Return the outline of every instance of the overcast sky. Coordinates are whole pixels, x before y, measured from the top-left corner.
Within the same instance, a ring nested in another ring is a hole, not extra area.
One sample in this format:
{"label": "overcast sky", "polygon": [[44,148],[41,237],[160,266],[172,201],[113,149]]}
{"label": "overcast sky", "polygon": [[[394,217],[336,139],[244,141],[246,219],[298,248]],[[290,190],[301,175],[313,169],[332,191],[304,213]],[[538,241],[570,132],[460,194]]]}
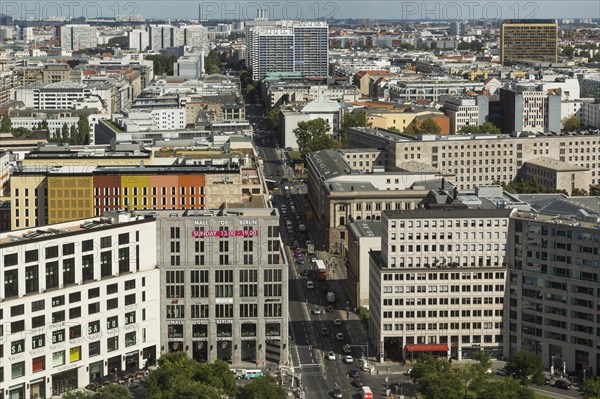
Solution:
{"label": "overcast sky", "polygon": [[59,0],[49,1],[15,0],[0,2],[0,13],[7,14],[19,19],[37,19],[56,15],[93,18],[98,16],[113,17],[117,15],[126,15],[139,14],[146,18],[176,18],[197,19],[201,11],[203,19],[235,20],[244,19],[253,19],[258,8],[267,9],[270,19],[277,19],[354,18],[390,19],[441,20],[495,18],[501,19],[516,18],[600,18],[600,0],[543,0],[539,1],[517,0],[504,0],[486,1],[464,0],[450,1],[356,0],[304,0],[290,1],[280,0],[242,1],[152,0]]}

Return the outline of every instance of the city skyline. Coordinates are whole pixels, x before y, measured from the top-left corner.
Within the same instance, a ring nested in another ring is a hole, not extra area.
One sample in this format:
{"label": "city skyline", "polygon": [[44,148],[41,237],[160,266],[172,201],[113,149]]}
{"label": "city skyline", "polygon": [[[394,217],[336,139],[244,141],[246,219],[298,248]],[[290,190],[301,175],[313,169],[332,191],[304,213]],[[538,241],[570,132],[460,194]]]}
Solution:
{"label": "city skyline", "polygon": [[370,2],[367,16],[360,2],[354,0],[342,1],[269,1],[265,2],[247,1],[212,1],[178,0],[166,3],[153,0],[145,0],[120,3],[103,1],[57,2],[43,0],[32,4],[18,3],[5,3],[0,8],[0,14],[8,15],[18,20],[31,20],[64,17],[78,18],[83,17],[91,19],[102,17],[110,18],[143,16],[148,19],[168,19],[237,20],[249,20],[255,18],[259,7],[267,10],[268,19],[343,19],[347,18],[362,19],[388,19],[434,21],[439,20],[521,19],[547,18],[560,19],[600,18],[600,4],[592,0],[580,0],[569,2],[561,2],[553,0],[514,2],[505,0],[468,2],[445,1],[427,2],[419,1],[397,2],[389,0],[378,0]]}

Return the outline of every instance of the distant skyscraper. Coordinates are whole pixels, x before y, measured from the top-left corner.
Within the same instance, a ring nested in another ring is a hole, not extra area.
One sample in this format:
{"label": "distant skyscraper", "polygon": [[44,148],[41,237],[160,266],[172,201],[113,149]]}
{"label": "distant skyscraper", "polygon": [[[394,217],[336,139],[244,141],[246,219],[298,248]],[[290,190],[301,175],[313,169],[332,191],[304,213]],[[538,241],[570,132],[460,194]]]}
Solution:
{"label": "distant skyscraper", "polygon": [[[277,21],[255,20],[247,24],[246,31],[248,54],[248,65],[252,70],[253,79],[258,80],[264,78],[267,72],[300,72],[305,76],[327,76],[328,68],[328,26],[326,22],[314,21]],[[261,18],[267,18],[263,14]]]}
{"label": "distant skyscraper", "polygon": [[501,60],[503,65],[521,61],[557,62],[558,52],[558,25],[555,20],[505,20],[501,28]]}
{"label": "distant skyscraper", "polygon": [[96,27],[88,25],[66,25],[61,27],[60,34],[61,41],[60,41],[62,49],[76,51],[87,48],[95,48],[98,44],[98,32]]}

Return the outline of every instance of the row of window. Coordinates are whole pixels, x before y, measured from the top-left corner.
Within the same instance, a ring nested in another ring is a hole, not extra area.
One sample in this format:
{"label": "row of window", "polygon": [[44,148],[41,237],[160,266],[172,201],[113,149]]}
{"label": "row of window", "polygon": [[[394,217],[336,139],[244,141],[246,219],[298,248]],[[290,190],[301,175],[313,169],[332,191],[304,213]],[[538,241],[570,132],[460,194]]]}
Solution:
{"label": "row of window", "polygon": [[426,286],[395,286],[383,286],[382,292],[385,294],[398,293],[431,292],[504,292],[504,284],[485,284],[483,285],[458,285]]}
{"label": "row of window", "polygon": [[508,224],[508,219],[467,219],[463,220],[457,219],[441,219],[437,220],[410,220],[406,221],[402,220],[390,220],[390,228],[394,229],[398,227],[401,228],[410,228],[408,229],[416,228],[457,227],[483,227],[500,227],[498,226],[506,227]]}
{"label": "row of window", "polygon": [[436,297],[432,298],[383,298],[383,306],[404,306],[405,304],[408,306],[423,306],[427,305],[431,306],[440,305],[479,305],[483,304],[487,305],[498,304],[503,304],[503,297],[496,297],[487,296],[483,297],[463,297],[441,298]]}
{"label": "row of window", "polygon": [[393,280],[400,281],[404,280],[409,281],[419,280],[417,281],[434,280],[470,280],[484,279],[489,280],[495,278],[495,279],[504,280],[505,272],[453,272],[451,273],[445,272],[443,273],[384,273],[382,277],[383,281],[391,281]]}
{"label": "row of window", "polygon": [[433,310],[427,311],[423,310],[419,311],[383,311],[383,319],[389,319],[394,318],[398,319],[403,318],[445,318],[452,317],[450,318],[465,317],[502,317],[503,313],[503,309],[480,309],[470,310],[465,309],[461,310]]}
{"label": "row of window", "polygon": [[[234,317],[234,304],[215,304],[210,312],[211,306],[207,304],[196,304],[190,305],[189,312],[189,317],[193,319],[228,318],[240,317],[243,318],[253,318],[260,317],[258,314],[258,304],[244,304],[239,304],[239,314]],[[166,305],[166,319],[181,319],[186,318],[185,312],[186,306],[177,304]],[[263,303],[263,313],[262,317],[282,317],[283,308],[281,303]]]}
{"label": "row of window", "polygon": [[[192,186],[188,187],[182,186],[179,187],[179,193],[177,193],[177,188],[170,186],[170,191],[168,187],[152,187],[152,196],[156,196],[160,195],[164,196],[171,195],[205,195],[205,187],[203,186],[196,187]],[[110,187],[95,187],[95,196],[120,196],[121,187]],[[131,195],[136,196],[140,194],[144,196],[149,196],[149,187],[122,187],[123,196],[127,196]]]}

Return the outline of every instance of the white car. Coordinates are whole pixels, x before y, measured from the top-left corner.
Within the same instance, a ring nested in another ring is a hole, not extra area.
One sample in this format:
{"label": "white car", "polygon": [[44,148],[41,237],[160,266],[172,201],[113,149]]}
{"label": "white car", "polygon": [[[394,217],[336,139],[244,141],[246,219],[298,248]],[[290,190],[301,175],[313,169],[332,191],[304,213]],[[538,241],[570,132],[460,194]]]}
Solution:
{"label": "white car", "polygon": [[315,307],[314,309],[313,307],[312,313],[315,315],[320,315],[321,313],[321,311],[319,307]]}
{"label": "white car", "polygon": [[353,363],[353,357],[349,355],[345,355],[343,359],[344,363],[351,364]]}
{"label": "white car", "polygon": [[333,351],[329,351],[327,355],[327,359],[332,361],[336,360],[336,356],[334,352]]}
{"label": "white car", "polygon": [[333,320],[333,324],[337,326],[340,326],[342,323],[341,319],[337,318]]}
{"label": "white car", "polygon": [[343,341],[345,338],[343,333],[339,332],[336,335],[336,339],[339,341]]}
{"label": "white car", "polygon": [[317,262],[317,258],[312,257],[314,258],[311,259],[311,263],[316,263]]}

